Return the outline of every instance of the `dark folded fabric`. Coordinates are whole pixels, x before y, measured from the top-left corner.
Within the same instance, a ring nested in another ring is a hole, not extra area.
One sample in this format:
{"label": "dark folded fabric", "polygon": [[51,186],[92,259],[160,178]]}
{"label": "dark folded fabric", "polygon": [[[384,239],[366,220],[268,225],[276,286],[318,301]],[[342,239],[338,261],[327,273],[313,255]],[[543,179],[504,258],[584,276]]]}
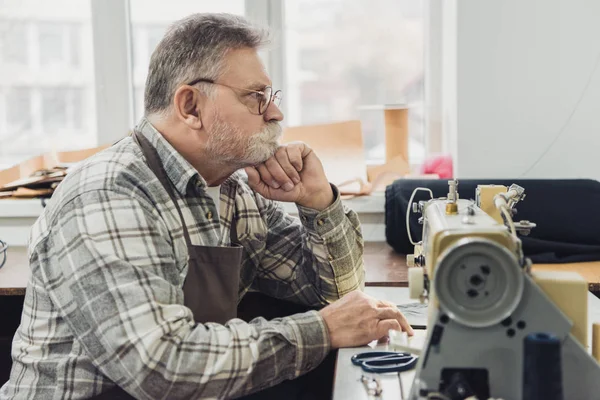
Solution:
{"label": "dark folded fabric", "polygon": [[[493,184],[509,186],[514,183],[525,188],[526,198],[516,206],[518,211],[513,220],[528,220],[537,224],[529,236],[521,236],[525,255],[531,258],[534,263],[559,263],[593,261],[600,261],[600,182],[593,180],[577,179],[563,180],[507,179],[478,180],[459,180],[458,192],[461,199],[475,199],[475,191],[478,184]],[[448,180],[398,180],[386,188],[385,218],[387,242],[399,253],[406,254],[413,253],[413,247],[409,241],[405,225],[405,216],[411,194],[416,187],[425,187],[431,189],[435,197],[445,197],[448,192]],[[418,225],[419,214],[410,213],[411,233],[415,241],[421,240],[422,225]],[[429,198],[428,192],[417,192],[414,201],[425,200]]]}

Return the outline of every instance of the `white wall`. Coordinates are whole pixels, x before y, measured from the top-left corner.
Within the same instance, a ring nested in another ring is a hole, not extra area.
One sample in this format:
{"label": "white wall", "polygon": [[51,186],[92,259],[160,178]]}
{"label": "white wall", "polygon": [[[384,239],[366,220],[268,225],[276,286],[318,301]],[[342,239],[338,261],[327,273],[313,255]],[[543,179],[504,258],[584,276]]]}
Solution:
{"label": "white wall", "polygon": [[441,96],[442,100],[442,123],[444,146],[444,152],[450,152],[454,157],[454,162],[455,174],[460,160],[456,158],[457,150],[457,41],[457,0],[437,0],[441,9],[442,17],[442,68],[441,86],[442,90]]}
{"label": "white wall", "polygon": [[[600,178],[600,11],[600,0],[459,0],[445,11],[444,19],[455,18],[456,61],[453,65],[451,58],[453,39],[451,35],[445,39],[444,87],[447,95],[452,95],[452,79],[455,67],[456,132],[454,152],[458,178],[560,178]],[[445,110],[452,110],[451,100],[445,98]],[[452,113],[447,113],[446,119],[452,129]],[[444,28],[452,29],[452,22]]]}

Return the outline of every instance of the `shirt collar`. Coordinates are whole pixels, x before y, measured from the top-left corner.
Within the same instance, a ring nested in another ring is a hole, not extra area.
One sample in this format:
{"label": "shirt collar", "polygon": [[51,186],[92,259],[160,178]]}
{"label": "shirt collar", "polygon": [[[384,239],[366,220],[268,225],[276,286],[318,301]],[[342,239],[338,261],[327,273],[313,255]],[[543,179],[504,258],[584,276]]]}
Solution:
{"label": "shirt collar", "polygon": [[159,159],[163,166],[167,176],[177,190],[181,195],[185,195],[189,184],[191,180],[199,182],[203,186],[207,185],[205,181],[198,172],[156,129],[144,116],[139,123],[136,128],[145,138],[149,140],[152,145],[157,151]]}
{"label": "shirt collar", "polygon": [[[207,187],[206,181],[198,172],[156,129],[144,116],[139,123],[136,128],[152,145],[155,149],[169,179],[173,184],[176,189],[182,196],[186,195],[190,182],[201,190]],[[235,171],[223,184],[233,181],[237,181],[243,178],[243,174],[239,171]]]}

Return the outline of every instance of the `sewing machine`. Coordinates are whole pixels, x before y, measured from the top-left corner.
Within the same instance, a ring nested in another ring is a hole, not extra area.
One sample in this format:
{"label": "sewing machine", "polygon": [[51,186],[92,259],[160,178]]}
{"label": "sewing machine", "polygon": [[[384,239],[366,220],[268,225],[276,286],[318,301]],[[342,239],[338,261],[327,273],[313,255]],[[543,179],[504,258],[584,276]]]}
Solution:
{"label": "sewing machine", "polygon": [[[475,201],[459,199],[457,189],[458,181],[449,181],[448,197],[435,199],[429,189],[417,188],[410,201],[406,220],[408,225],[410,208],[423,215],[418,222],[423,224],[423,240],[417,243],[410,239],[415,246],[415,254],[408,256],[409,272],[409,285],[411,296],[428,302],[429,321],[427,338],[418,363],[410,399],[476,399],[500,398],[509,400],[525,398],[524,382],[529,390],[537,372],[546,374],[544,368],[562,367],[547,376],[547,385],[555,385],[556,399],[591,399],[600,397],[600,365],[587,353],[587,282],[576,273],[555,272],[533,273],[528,259],[524,257],[517,233],[528,234],[536,225],[528,221],[513,222],[512,217],[515,205],[525,197],[524,189],[518,186],[478,186]],[[552,337],[560,349],[554,349],[556,362],[543,364],[539,371],[524,367],[524,356],[531,365],[531,340]],[[429,191],[432,200],[412,203],[417,190]],[[402,345],[391,335],[391,347]]]}

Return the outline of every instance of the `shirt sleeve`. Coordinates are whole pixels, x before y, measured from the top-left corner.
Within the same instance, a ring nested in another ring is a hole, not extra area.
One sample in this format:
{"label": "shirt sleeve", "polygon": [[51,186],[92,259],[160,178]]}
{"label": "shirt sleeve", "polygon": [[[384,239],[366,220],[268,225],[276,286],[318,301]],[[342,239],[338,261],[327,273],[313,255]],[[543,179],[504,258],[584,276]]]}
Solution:
{"label": "shirt sleeve", "polygon": [[330,350],[327,328],[319,314],[313,311],[271,321],[259,318],[248,324],[236,318],[225,325],[213,323],[200,324],[194,321],[191,311],[183,305],[183,295],[180,283],[180,266],[176,265],[172,240],[161,217],[150,203],[111,191],[96,191],[83,194],[66,204],[53,222],[52,232],[40,246],[46,246],[49,256],[40,263],[49,295],[92,363],[110,379],[137,398],[155,398],[158,392],[164,398],[230,398],[253,392],[296,377],[317,366]]}
{"label": "shirt sleeve", "polygon": [[329,304],[350,292],[364,286],[363,238],[357,214],[343,205],[337,188],[333,184],[334,200],[330,206],[321,211],[298,206],[299,218],[293,217],[284,212],[282,204],[261,198],[260,202],[266,210],[268,229],[267,242],[264,254],[261,260],[258,279],[254,283],[255,288],[274,297],[309,305],[318,306]]}

